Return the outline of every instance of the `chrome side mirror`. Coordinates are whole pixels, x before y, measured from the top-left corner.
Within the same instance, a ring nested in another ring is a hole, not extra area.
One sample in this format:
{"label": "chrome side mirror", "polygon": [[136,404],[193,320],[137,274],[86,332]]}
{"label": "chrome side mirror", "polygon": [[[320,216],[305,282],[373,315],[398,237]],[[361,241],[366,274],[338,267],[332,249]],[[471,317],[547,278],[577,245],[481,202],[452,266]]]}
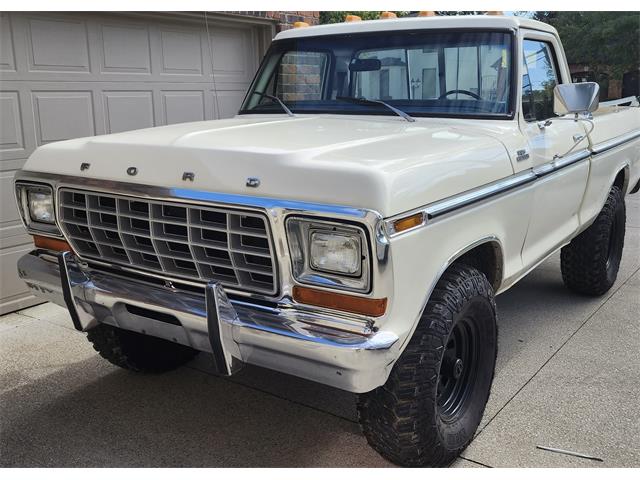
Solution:
{"label": "chrome side mirror", "polygon": [[598,109],[599,103],[599,85],[594,82],[559,84],[554,89],[554,111],[557,115],[590,113]]}

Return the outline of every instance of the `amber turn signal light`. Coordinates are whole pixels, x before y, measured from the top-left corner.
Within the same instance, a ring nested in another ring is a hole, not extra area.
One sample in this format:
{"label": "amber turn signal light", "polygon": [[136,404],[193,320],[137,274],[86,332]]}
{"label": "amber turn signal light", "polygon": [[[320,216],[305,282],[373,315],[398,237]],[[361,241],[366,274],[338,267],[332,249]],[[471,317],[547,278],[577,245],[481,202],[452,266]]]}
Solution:
{"label": "amber turn signal light", "polygon": [[367,298],[330,292],[304,287],[295,286],[293,289],[293,297],[296,302],[348,312],[376,317],[382,316],[385,313],[387,304],[387,298],[377,299]]}
{"label": "amber turn signal light", "polygon": [[429,17],[436,16],[435,12],[433,11],[420,11],[418,14],[419,17]]}
{"label": "amber turn signal light", "polygon": [[423,212],[419,212],[419,213],[397,220],[393,224],[394,232],[397,233],[408,230],[415,227],[422,225],[424,222],[424,216]]}
{"label": "amber turn signal light", "polygon": [[361,17],[356,15],[346,15],[345,20],[345,22],[357,22],[362,21]]}
{"label": "amber turn signal light", "polygon": [[66,241],[53,238],[36,235],[34,235],[33,240],[36,247],[39,248],[49,250],[62,252],[67,251],[72,251],[71,247]]}
{"label": "amber turn signal light", "polygon": [[397,18],[396,14],[392,12],[386,11],[385,11],[381,13],[379,17],[381,19],[392,19]]}

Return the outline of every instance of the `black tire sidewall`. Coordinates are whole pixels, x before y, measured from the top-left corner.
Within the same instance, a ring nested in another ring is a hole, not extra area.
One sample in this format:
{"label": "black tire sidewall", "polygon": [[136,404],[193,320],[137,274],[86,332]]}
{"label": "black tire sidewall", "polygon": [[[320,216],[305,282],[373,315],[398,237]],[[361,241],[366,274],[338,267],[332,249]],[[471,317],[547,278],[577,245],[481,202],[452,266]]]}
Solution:
{"label": "black tire sidewall", "polygon": [[606,202],[594,221],[591,225],[562,248],[561,255],[561,268],[563,281],[568,289],[579,294],[593,296],[600,296],[609,291],[616,281],[623,253],[626,222],[626,210],[623,191],[615,184],[609,192]]}

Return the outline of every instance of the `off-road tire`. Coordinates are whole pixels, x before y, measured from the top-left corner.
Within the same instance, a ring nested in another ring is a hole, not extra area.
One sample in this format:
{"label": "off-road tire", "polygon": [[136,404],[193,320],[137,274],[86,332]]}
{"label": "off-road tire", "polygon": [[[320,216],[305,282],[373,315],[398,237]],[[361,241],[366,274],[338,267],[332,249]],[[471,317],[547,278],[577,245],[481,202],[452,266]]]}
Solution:
{"label": "off-road tire", "polygon": [[624,243],[626,216],[625,206],[623,193],[619,187],[613,186],[608,195],[607,200],[603,208],[592,225],[580,234],[561,250],[561,270],[564,283],[567,288],[577,293],[595,296],[603,295],[612,287],[616,280],[621,260]]}
{"label": "off-road tire", "polygon": [[[453,264],[439,281],[406,348],[394,366],[386,383],[374,390],[359,396],[357,407],[360,425],[370,445],[384,457],[400,466],[446,466],[456,458],[470,442],[481,420],[493,380],[497,349],[496,309],[493,288],[483,273],[470,266]],[[477,336],[474,361],[466,366],[465,376],[475,373],[467,378],[468,394],[457,411],[446,415],[444,407],[440,405],[438,395],[442,390],[442,377],[452,338],[460,328],[471,328]]]}
{"label": "off-road tire", "polygon": [[162,373],[176,368],[191,360],[199,352],[191,348],[162,339],[118,328],[105,324],[100,324],[87,332],[87,336],[93,347],[102,357],[117,366],[140,373]]}

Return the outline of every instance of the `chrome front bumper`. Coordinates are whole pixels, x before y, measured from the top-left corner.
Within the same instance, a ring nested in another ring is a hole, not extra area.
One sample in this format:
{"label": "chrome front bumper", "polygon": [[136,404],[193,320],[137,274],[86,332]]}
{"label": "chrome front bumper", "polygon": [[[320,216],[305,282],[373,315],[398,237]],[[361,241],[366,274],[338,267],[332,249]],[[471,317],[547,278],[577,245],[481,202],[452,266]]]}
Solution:
{"label": "chrome front bumper", "polygon": [[69,251],[54,257],[50,252],[35,250],[18,260],[18,273],[35,295],[68,308],[76,329],[86,331],[101,323],[166,339],[212,354],[219,373],[231,375],[244,363],[258,365],[353,392],[366,392],[384,384],[395,359],[391,346],[399,339],[393,332],[377,331],[366,335],[327,327],[327,313],[261,305],[247,301],[230,300],[220,284],[210,283],[201,293],[170,289],[131,278],[116,275],[80,265]]}

